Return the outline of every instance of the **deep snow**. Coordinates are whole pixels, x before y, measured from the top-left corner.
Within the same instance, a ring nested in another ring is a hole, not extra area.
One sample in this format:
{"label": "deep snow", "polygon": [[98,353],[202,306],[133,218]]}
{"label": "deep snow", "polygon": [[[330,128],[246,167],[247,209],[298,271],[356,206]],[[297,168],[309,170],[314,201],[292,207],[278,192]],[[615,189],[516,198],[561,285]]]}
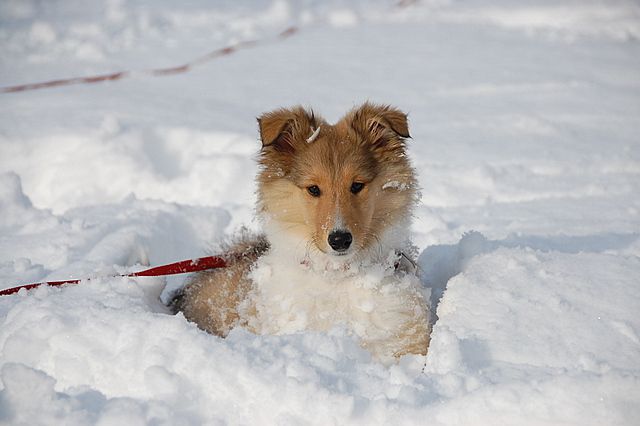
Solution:
{"label": "deep snow", "polygon": [[407,357],[389,368],[375,362],[345,330],[260,337],[236,329],[225,341],[203,333],[179,316],[171,316],[160,302],[185,278],[95,279],[63,288],[43,288],[0,299],[0,423],[15,424],[511,424],[632,425],[640,418],[640,9],[633,1],[425,1],[399,8],[392,2],[219,2],[27,1],[0,2],[0,87],[52,79],[176,65],[238,41],[271,37],[293,24],[302,29],[294,37],[234,53],[173,77],[153,77],[140,74],[124,81],[0,95],[0,289],[37,280],[100,276],[202,255],[241,226],[259,227],[253,219],[255,158],[258,146],[255,116],[274,107],[303,103],[332,121],[364,99],[391,103],[410,113],[411,152],[423,193],[412,230],[420,252],[421,277],[439,308],[428,357]]}

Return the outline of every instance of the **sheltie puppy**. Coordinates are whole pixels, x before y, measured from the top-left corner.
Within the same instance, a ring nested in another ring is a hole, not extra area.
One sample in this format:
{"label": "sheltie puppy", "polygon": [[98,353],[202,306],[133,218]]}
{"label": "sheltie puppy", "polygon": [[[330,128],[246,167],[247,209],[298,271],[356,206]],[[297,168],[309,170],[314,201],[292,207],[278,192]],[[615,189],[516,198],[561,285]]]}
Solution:
{"label": "sheltie puppy", "polygon": [[265,235],[242,238],[229,248],[228,268],[203,272],[194,276],[172,302],[172,308],[207,332],[224,337],[235,327],[243,327],[258,334],[286,334],[306,330],[325,331],[337,326],[346,327],[377,360],[391,361],[405,354],[426,354],[429,343],[430,327],[429,298],[415,274],[412,258],[416,254],[408,239],[412,209],[418,198],[416,176],[406,155],[405,142],[409,136],[407,116],[395,108],[367,103],[349,112],[333,126],[311,111],[298,107],[277,110],[263,114],[258,120],[262,146],[259,159],[258,190],[258,213]]}

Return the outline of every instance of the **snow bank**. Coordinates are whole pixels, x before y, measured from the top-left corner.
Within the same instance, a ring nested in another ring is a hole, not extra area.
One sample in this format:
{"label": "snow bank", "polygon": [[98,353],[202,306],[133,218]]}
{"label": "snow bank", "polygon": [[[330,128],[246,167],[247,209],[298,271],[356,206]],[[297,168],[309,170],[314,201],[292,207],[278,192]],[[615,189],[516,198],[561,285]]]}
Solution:
{"label": "snow bank", "polygon": [[529,249],[500,248],[471,259],[461,274],[450,280],[437,312],[439,317],[431,346],[431,352],[425,372],[435,374],[445,394],[461,396],[449,405],[462,423],[472,423],[486,416],[480,423],[489,424],[497,412],[506,423],[516,423],[524,417],[532,424],[559,424],[581,422],[592,424],[631,424],[639,413],[635,400],[640,378],[637,368],[640,353],[637,310],[640,306],[640,290],[637,285],[640,261],[636,256],[624,257],[586,253],[575,254],[543,253]]}
{"label": "snow bank", "polygon": [[[22,172],[33,169],[32,165],[47,163],[52,167],[38,169],[22,174],[28,176],[26,184],[37,197],[38,203],[59,212],[74,207],[121,201],[124,194],[133,193],[142,198],[149,198],[194,205],[212,205],[216,200],[237,197],[237,203],[252,203],[254,188],[252,180],[243,178],[255,173],[256,167],[252,157],[258,144],[255,140],[233,134],[210,133],[182,128],[131,128],[131,123],[107,114],[96,130],[60,132],[25,140],[0,137],[0,156],[12,159],[10,163],[3,164],[2,171]],[[97,166],[93,161],[97,158],[101,159]]]}
{"label": "snow bank", "polygon": [[[156,299],[162,282],[155,279],[122,279],[94,280],[65,288],[43,288],[0,301],[0,313],[3,323],[0,338],[3,359],[1,403],[9,408],[11,422],[20,419],[40,404],[44,408],[34,413],[74,421],[109,420],[117,408],[123,418],[155,422],[194,424],[218,421],[282,423],[302,421],[317,424],[353,422],[359,424],[420,423],[429,417],[439,424],[481,423],[559,424],[631,424],[640,413],[636,401],[640,381],[637,309],[640,305],[640,290],[636,284],[640,263],[637,257],[622,258],[612,255],[543,253],[528,249],[483,247],[469,257],[463,272],[450,281],[441,303],[428,357],[405,357],[399,364],[388,368],[374,362],[356,341],[339,329],[327,334],[306,333],[281,336],[256,336],[237,329],[225,341],[202,332],[179,316],[167,315]],[[468,239],[457,246],[458,251],[470,251]]]}
{"label": "snow bank", "polygon": [[71,209],[62,215],[56,215],[49,210],[39,209],[33,206],[29,198],[23,193],[19,177],[13,173],[0,174],[0,186],[4,189],[5,195],[0,203],[0,229],[4,233],[0,243],[0,288],[6,288],[16,284],[47,280],[100,276],[129,272],[143,265],[168,263],[180,259],[200,257],[231,223],[230,213],[223,208],[188,206],[150,200],[142,201],[131,195],[119,203]]}

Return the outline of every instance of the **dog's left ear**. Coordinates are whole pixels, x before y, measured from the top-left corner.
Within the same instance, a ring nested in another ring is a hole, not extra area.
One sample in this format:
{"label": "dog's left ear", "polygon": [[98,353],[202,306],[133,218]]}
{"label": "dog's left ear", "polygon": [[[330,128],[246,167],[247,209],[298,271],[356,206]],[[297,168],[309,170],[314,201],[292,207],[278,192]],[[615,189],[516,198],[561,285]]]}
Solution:
{"label": "dog's left ear", "polygon": [[372,144],[374,148],[387,149],[404,148],[404,138],[410,138],[408,127],[407,115],[401,111],[388,105],[378,105],[367,102],[347,116],[351,123],[351,127],[362,137],[368,142]]}
{"label": "dog's left ear", "polygon": [[316,117],[313,112],[298,106],[288,109],[282,108],[264,114],[258,118],[259,129],[263,148],[272,147],[277,152],[285,154],[291,154],[304,145],[304,140],[317,129]]}

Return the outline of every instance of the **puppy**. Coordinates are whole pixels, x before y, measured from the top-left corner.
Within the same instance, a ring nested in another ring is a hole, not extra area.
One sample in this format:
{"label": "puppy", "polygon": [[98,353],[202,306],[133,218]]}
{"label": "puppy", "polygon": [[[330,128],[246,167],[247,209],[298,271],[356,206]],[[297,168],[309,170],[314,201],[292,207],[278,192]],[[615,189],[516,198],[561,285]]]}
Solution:
{"label": "puppy", "polygon": [[194,276],[172,303],[174,309],[206,331],[224,337],[235,327],[242,327],[259,334],[285,334],[307,330],[326,331],[336,326],[346,327],[377,360],[391,361],[405,354],[426,354],[429,343],[430,327],[429,297],[414,274],[412,257],[416,254],[408,239],[412,209],[418,197],[415,173],[406,155],[405,142],[409,134],[406,114],[392,107],[367,103],[349,112],[333,126],[311,111],[302,108],[280,109],[262,115],[258,120],[262,146],[259,159],[258,190],[258,212],[265,234],[257,237],[244,236],[227,250],[229,267],[200,273]]}

